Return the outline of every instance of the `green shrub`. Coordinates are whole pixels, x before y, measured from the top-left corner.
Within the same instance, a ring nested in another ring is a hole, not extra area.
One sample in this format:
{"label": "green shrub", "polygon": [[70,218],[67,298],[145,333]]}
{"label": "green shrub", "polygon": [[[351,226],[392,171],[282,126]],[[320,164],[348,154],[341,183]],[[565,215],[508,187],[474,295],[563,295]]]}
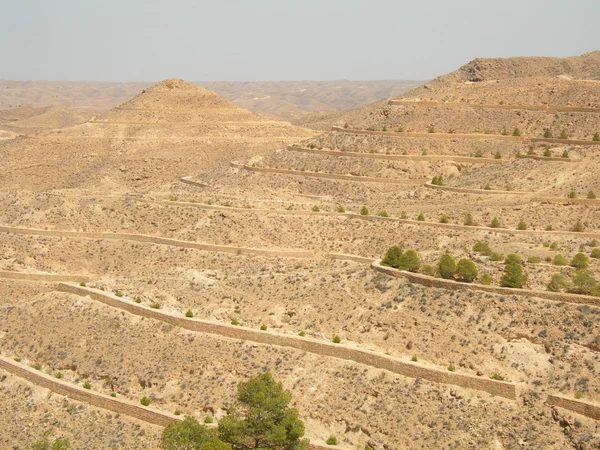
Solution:
{"label": "green shrub", "polygon": [[492,189],[489,183],[488,183],[484,186],[484,190],[492,190]]}
{"label": "green shrub", "polygon": [[600,141],[600,133],[596,132],[598,133],[595,133],[592,140],[597,142]]}
{"label": "green shrub", "polygon": [[516,264],[521,264],[522,262],[522,260],[520,256],[516,254],[510,254],[506,256],[505,260],[505,264],[515,263]]}
{"label": "green shrub", "polygon": [[399,268],[400,264],[400,257],[402,256],[403,250],[397,245],[390,248],[386,253],[382,261],[382,265],[391,267],[395,268]]}
{"label": "green shrub", "polygon": [[266,331],[268,327],[266,326],[268,325],[264,325],[264,324],[260,326],[260,330],[262,331]]}
{"label": "green shrub", "polygon": [[446,214],[442,214],[440,218],[440,223],[447,224],[449,221],[448,216],[447,218]]}
{"label": "green shrub", "polygon": [[367,207],[365,206],[363,206],[360,211],[360,214],[364,216],[365,216],[369,215],[369,211]]}
{"label": "green shrub", "polygon": [[55,373],[57,374],[55,375],[57,379],[63,379],[64,376],[62,372],[57,372],[59,373]]}
{"label": "green shrub", "polygon": [[552,157],[553,155],[552,156],[552,151],[550,149],[546,149],[544,153],[544,157]]}
{"label": "green shrub", "polygon": [[79,285],[81,287],[87,287],[86,283],[84,282],[80,282]]}
{"label": "green shrub", "polygon": [[592,249],[590,256],[595,259],[600,259],[600,248],[596,248]]}
{"label": "green shrub", "polygon": [[562,156],[562,158],[567,158],[567,159],[569,158],[569,154],[568,150],[564,150]]}
{"label": "green shrub", "polygon": [[559,254],[558,254],[553,258],[552,263],[553,265],[558,266],[567,266],[568,264],[567,260],[566,259],[563,255]]}
{"label": "green shrub", "polygon": [[518,225],[517,228],[519,230],[527,230],[527,224],[522,220],[521,220]]}
{"label": "green shrub", "polygon": [[298,334],[298,336],[303,337],[307,334],[303,331],[300,331]]}
{"label": "green shrub", "polygon": [[134,301],[139,304],[141,303],[141,299],[140,297],[136,297]]}
{"label": "green shrub", "polygon": [[82,387],[85,389],[91,389],[91,383],[88,381],[86,381],[83,385]]}
{"label": "green shrub", "polygon": [[558,248],[558,243],[556,242],[552,242],[549,247],[551,249],[549,250],[556,251]]}
{"label": "green shrub", "polygon": [[336,436],[330,435],[327,440],[326,443],[328,445],[337,445],[338,443]]}
{"label": "green shrub", "polygon": [[312,211],[315,212],[319,212],[320,210],[318,206],[316,204],[314,207],[313,205]]}
{"label": "green shrub", "polygon": [[500,228],[500,222],[498,218],[496,217],[494,217],[491,222],[490,225],[490,227],[495,228]]}
{"label": "green shrub", "polygon": [[42,369],[42,365],[39,363],[35,363],[31,366],[36,370],[38,370],[38,371]]}
{"label": "green shrub", "polygon": [[598,289],[598,285],[594,278],[592,273],[587,270],[580,270],[575,273],[570,290],[570,292],[587,295],[596,295],[600,294]]}
{"label": "green shrub", "polygon": [[491,261],[500,261],[504,260],[504,256],[500,253],[496,252],[492,252],[489,256],[490,256]]}
{"label": "green shrub", "polygon": [[160,448],[167,450],[231,450],[232,446],[217,438],[217,431],[208,428],[200,423],[193,417],[187,415],[183,421],[174,421],[165,427],[162,434]]}
{"label": "green shrub", "polygon": [[418,217],[417,216],[417,221],[425,221],[425,218],[423,214],[424,213],[420,213]]}
{"label": "green shrub", "polygon": [[434,176],[431,182],[432,185],[443,186],[444,186],[443,175],[438,175],[440,176]]}
{"label": "green shrub", "polygon": [[582,232],[584,231],[584,227],[581,221],[579,219],[573,229],[573,231],[578,232]]}
{"label": "green shrub", "polygon": [[489,274],[485,274],[479,279],[479,283],[483,285],[491,285],[493,281],[490,275]]}
{"label": "green shrub", "polygon": [[412,272],[417,272],[420,267],[421,263],[420,258],[416,252],[412,250],[408,250],[402,254],[399,260],[399,270],[406,270]]}
{"label": "green shrub", "polygon": [[[43,433],[42,437],[31,446],[31,450],[70,450],[70,441],[65,438],[57,438],[52,440],[50,431]],[[13,448],[18,449],[18,446],[14,446]]]}
{"label": "green shrub", "polygon": [[210,424],[214,422],[212,421],[214,421],[212,416],[208,415],[204,418],[203,422],[206,424]]}
{"label": "green shrub", "polygon": [[385,218],[389,217],[389,213],[388,215],[387,211],[383,210],[378,213],[378,216],[383,217],[387,217]]}
{"label": "green shrub", "polygon": [[553,231],[553,227],[552,225],[548,225],[545,229],[545,231]]}
{"label": "green shrub", "polygon": [[589,258],[583,253],[577,253],[573,258],[571,261],[571,266],[574,267],[579,270],[586,269],[589,267]]}
{"label": "green shrub", "polygon": [[184,315],[188,318],[192,318],[194,316],[192,311],[189,308]]}
{"label": "green shrub", "polygon": [[587,195],[587,199],[594,200],[597,198],[594,192],[590,190]]}
{"label": "green shrub", "polygon": [[117,396],[117,393],[115,392],[111,392],[110,396],[114,398],[118,397]]}
{"label": "green shrub", "polygon": [[387,126],[384,125],[382,128],[382,131],[385,132],[387,131]]}
{"label": "green shrub", "polygon": [[513,136],[517,137],[521,136],[521,130],[520,132],[519,128],[515,128],[513,132]]}
{"label": "green shrub", "polygon": [[448,370],[452,372],[456,371],[455,370],[455,366],[452,364],[451,363],[448,367]]}
{"label": "green shrub", "polygon": [[474,224],[474,220],[472,215],[470,212],[465,216],[464,225],[469,226],[473,226]]}
{"label": "green shrub", "polygon": [[552,274],[552,276],[547,288],[551,291],[555,292],[559,292],[565,289],[569,286],[569,281],[565,275],[558,273]]}
{"label": "green shrub", "polygon": [[414,354],[411,358],[411,361],[416,362],[418,362],[418,357],[415,355]]}
{"label": "green shrub", "polygon": [[553,138],[552,133],[550,129],[546,128],[544,132],[544,133],[543,137],[546,138]]}
{"label": "green shrub", "polygon": [[145,396],[140,400],[140,403],[144,406],[149,406],[151,403],[151,399]]}
{"label": "green shrub", "polygon": [[151,304],[150,307],[154,309],[160,309],[161,307],[161,305],[159,303],[155,302]]}
{"label": "green shrub", "polygon": [[577,194],[575,190],[574,190],[570,191],[570,192],[568,196],[571,199],[575,199],[577,198]]}
{"label": "green shrub", "polygon": [[484,255],[490,255],[492,251],[488,244],[482,242],[478,242],[474,245],[473,250]]}
{"label": "green shrub", "polygon": [[525,284],[528,278],[523,274],[523,269],[521,265],[513,262],[505,264],[505,269],[504,274],[501,279],[501,286],[505,287],[516,288],[522,288]]}
{"label": "green shrub", "polygon": [[421,270],[424,275],[435,277],[437,274],[436,270],[433,266],[429,265],[425,265],[423,266],[422,266]]}
{"label": "green shrub", "polygon": [[404,132],[404,128],[402,127],[398,127],[396,130],[396,132],[400,132],[398,133]]}
{"label": "green shrub", "polygon": [[471,260],[464,258],[458,261],[456,272],[459,281],[469,283],[473,282],[478,276],[478,271],[475,265]]}
{"label": "green shrub", "polygon": [[337,344],[341,343],[341,337],[337,335],[333,337],[333,343]]}
{"label": "green shrub", "polygon": [[114,295],[118,297],[122,297],[123,296],[122,292],[121,292],[118,290],[114,292]]}
{"label": "green shrub", "polygon": [[481,150],[477,150],[474,156],[477,158],[482,158],[483,156],[483,152]]}
{"label": "green shrub", "polygon": [[438,270],[441,277],[445,279],[452,279],[456,273],[457,268],[456,263],[453,257],[448,254],[443,254],[438,265]]}
{"label": "green shrub", "polygon": [[494,156],[495,159],[501,159],[502,157],[501,153],[498,150]]}
{"label": "green shrub", "polygon": [[344,207],[340,205],[340,207],[339,205],[336,209],[336,211],[339,213],[345,213],[345,209]]}
{"label": "green shrub", "polygon": [[532,256],[527,259],[527,263],[534,264],[538,264],[542,262],[542,259],[536,256]]}
{"label": "green shrub", "polygon": [[568,134],[566,129],[564,129],[561,131],[560,138],[561,139],[565,140],[569,138]]}
{"label": "green shrub", "polygon": [[501,132],[502,135],[504,136],[508,136],[509,134],[509,133],[506,128],[505,126]]}
{"label": "green shrub", "polygon": [[436,131],[434,126],[432,126],[434,125],[430,126],[427,130],[428,133],[435,133]]}

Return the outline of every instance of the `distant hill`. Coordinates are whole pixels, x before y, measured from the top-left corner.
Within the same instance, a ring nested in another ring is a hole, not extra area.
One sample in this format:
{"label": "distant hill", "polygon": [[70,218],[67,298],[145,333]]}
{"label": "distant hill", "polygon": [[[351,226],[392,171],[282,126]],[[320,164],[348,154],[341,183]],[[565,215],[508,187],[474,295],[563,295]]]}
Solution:
{"label": "distant hill", "polygon": [[[237,106],[257,112],[264,112],[277,115],[291,112],[337,110],[349,109],[384,98],[395,97],[423,83],[422,81],[404,81],[400,80],[380,81],[347,81],[293,81],[271,82],[200,82],[196,84],[215,92]],[[83,111],[102,112],[124,102],[145,88],[149,87],[154,83],[146,82],[123,83],[27,81],[0,80],[0,109],[27,106],[35,107],[57,105]]]}

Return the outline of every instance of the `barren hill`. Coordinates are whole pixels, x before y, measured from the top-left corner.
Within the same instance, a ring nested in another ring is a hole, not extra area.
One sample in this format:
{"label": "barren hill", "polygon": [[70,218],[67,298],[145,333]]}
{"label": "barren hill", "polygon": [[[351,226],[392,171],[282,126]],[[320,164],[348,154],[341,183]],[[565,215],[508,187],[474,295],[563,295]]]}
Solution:
{"label": "barren hill", "polygon": [[[0,318],[0,379],[0,410],[23,416],[45,417],[81,448],[91,445],[90,429],[108,449],[128,446],[110,439],[118,431],[139,427],[138,444],[157,449],[161,429],[148,418],[153,411],[164,420],[177,420],[173,412],[219,420],[232,405],[234,384],[269,369],[291,392],[312,441],[335,435],[344,449],[596,449],[600,444],[600,320],[600,257],[600,204],[588,192],[599,194],[600,141],[595,81],[557,78],[544,61],[533,59],[493,63],[485,73],[502,73],[503,67],[528,66],[530,76],[497,78],[499,82],[448,82],[437,91],[425,88],[395,99],[380,101],[349,112],[334,130],[315,136],[304,130],[256,116],[176,79],[166,81],[87,124],[44,135],[39,146],[24,138],[2,144],[0,214]],[[42,432],[38,424],[25,428],[8,414],[0,414],[3,443],[11,447]],[[60,393],[47,394],[48,379],[31,375],[37,371],[65,383],[84,400],[70,400]],[[448,254],[461,266],[474,264],[470,280],[438,264]],[[153,401],[145,412],[121,406],[108,412],[107,397],[139,405],[143,396]],[[393,245],[401,246],[398,269],[378,264]],[[597,73],[593,62],[577,64],[569,62],[586,74]],[[527,94],[535,85],[538,93],[549,92],[542,102]]]}

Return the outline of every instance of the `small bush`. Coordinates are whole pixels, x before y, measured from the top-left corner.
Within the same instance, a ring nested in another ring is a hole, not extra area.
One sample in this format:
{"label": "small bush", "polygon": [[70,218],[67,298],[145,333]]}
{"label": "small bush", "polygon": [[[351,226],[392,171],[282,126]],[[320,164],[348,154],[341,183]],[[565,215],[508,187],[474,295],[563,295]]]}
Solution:
{"label": "small bush", "polygon": [[505,126],[501,132],[502,135],[504,136],[508,136],[509,134],[508,130],[507,130]]}
{"label": "small bush", "polygon": [[204,421],[202,421],[206,424],[212,424],[213,422],[214,421],[212,416],[208,415],[204,418]]}
{"label": "small bush", "polygon": [[159,303],[155,302],[151,304],[150,307],[154,309],[160,309],[161,307],[161,305]]}
{"label": "small bush", "polygon": [[540,264],[542,261],[542,259],[538,257],[534,256],[527,258],[527,263],[534,264]]}
{"label": "small bush", "polygon": [[566,129],[564,129],[561,131],[560,138],[561,139],[565,140],[569,138],[568,134]]}
{"label": "small bush", "polygon": [[555,292],[559,292],[567,288],[569,284],[567,277],[565,275],[558,273],[552,274],[552,276],[547,288],[551,291]]}
{"label": "small bush", "polygon": [[408,250],[402,254],[399,260],[399,270],[406,270],[412,272],[417,272],[420,267],[421,263],[420,258],[416,252],[412,250]]}
{"label": "small bush", "polygon": [[464,258],[458,261],[456,272],[459,281],[469,283],[473,282],[478,276],[478,271],[474,263],[468,259]]}
{"label": "small bush", "polygon": [[567,266],[568,264],[567,260],[566,259],[563,255],[559,254],[558,254],[553,258],[552,263],[553,265],[558,266]]}
{"label": "small bush", "polygon": [[87,390],[91,389],[91,385],[87,380],[83,385],[82,387],[85,389],[89,389]]}
{"label": "small bush", "polygon": [[455,132],[456,131],[452,128],[451,127],[448,131],[448,134],[454,134]]}
{"label": "small bush", "polygon": [[303,337],[304,337],[306,333],[304,331],[300,331],[298,334],[298,336]]}
{"label": "small bush", "polygon": [[592,140],[597,142],[600,141],[600,133],[596,132],[598,133],[595,133]]}
{"label": "small bush", "polygon": [[552,157],[553,155],[551,150],[550,149],[546,149],[544,153],[544,157]]}
{"label": "small bush", "polygon": [[588,295],[600,295],[600,290],[596,281],[593,276],[591,272],[587,270],[578,270],[573,277],[572,284],[569,290],[574,293]]}
{"label": "small bush", "polygon": [[417,218],[417,221],[425,221],[425,218],[423,214],[421,212]]}
{"label": "small bush", "polygon": [[519,230],[527,230],[527,224],[523,221],[521,220],[518,225],[517,228]]}
{"label": "small bush", "polygon": [[399,268],[400,264],[400,258],[402,255],[403,251],[400,247],[396,245],[388,249],[381,263],[382,265],[395,268]]}
{"label": "small bush", "polygon": [[42,365],[40,363],[36,363],[32,365],[32,369],[33,368],[38,371],[42,369]]}
{"label": "small bush", "polygon": [[528,150],[527,155],[532,156],[536,155],[533,145],[531,145]]}
{"label": "small bush", "polygon": [[189,308],[184,315],[188,318],[192,318],[194,316],[192,311]]}
{"label": "small bush", "polygon": [[446,224],[449,223],[449,220],[447,216],[445,215],[447,214],[442,214],[440,218],[440,223]]}
{"label": "small bush", "polygon": [[490,256],[491,261],[500,261],[504,260],[504,256],[500,253],[496,252],[492,252],[489,256]]}
{"label": "small bush", "polygon": [[510,254],[506,256],[505,260],[505,264],[509,264],[511,263],[518,264],[522,264],[522,260],[520,256],[516,254]]}
{"label": "small bush", "polygon": [[554,230],[552,225],[548,225],[545,229],[545,231],[552,231]]}
{"label": "small bush", "polygon": [[364,216],[365,216],[369,215],[369,211],[367,207],[365,206],[363,206],[360,211],[360,214]]}
{"label": "small bush", "polygon": [[577,198],[577,194],[575,190],[574,190],[570,191],[570,192],[568,196],[571,199],[575,199]]}
{"label": "small bush", "polygon": [[457,268],[456,263],[453,257],[448,254],[443,254],[438,265],[438,270],[441,277],[445,279],[452,279],[456,273]]}
{"label": "small bush", "polygon": [[569,158],[569,154],[568,150],[564,150],[562,156],[562,158],[567,158],[567,159]]}
{"label": "small bush", "polygon": [[336,211],[339,213],[344,213],[346,212],[344,207],[340,205],[340,207],[339,205],[336,209]]}
{"label": "small bush", "polygon": [[134,302],[140,304],[142,300],[141,299],[140,297],[136,297],[134,301],[136,301]]}
{"label": "small bush", "polygon": [[554,251],[558,250],[558,243],[556,242],[552,242],[549,247],[550,249],[550,250]]}
{"label": "small bush", "polygon": [[474,221],[473,217],[471,213],[467,213],[466,217],[465,215],[464,225],[468,226],[472,226],[474,225]]}
{"label": "small bush", "polygon": [[436,270],[433,266],[429,265],[425,265],[423,266],[422,266],[421,270],[424,275],[435,277],[437,274]]}
{"label": "small bush", "polygon": [[337,445],[338,443],[337,438],[335,436],[331,435],[332,436],[329,436],[326,442],[327,445]]}
{"label": "small bush", "polygon": [[501,153],[498,150],[494,156],[495,159],[501,159],[502,157]]}
{"label": "small bush", "polygon": [[544,132],[544,133],[543,137],[546,138],[553,138],[552,133],[550,129],[546,128]]}
{"label": "small bush", "polygon": [[337,335],[333,337],[333,343],[337,344],[341,343],[341,337]]}
{"label": "small bush", "polygon": [[382,128],[382,131],[385,132],[387,131],[387,126],[384,125]]}
{"label": "small bush", "polygon": [[411,358],[411,361],[416,362],[418,362],[418,357],[415,355],[414,354]]}
{"label": "small bush", "polygon": [[400,132],[398,133],[404,132],[404,128],[402,127],[400,127],[396,129],[396,132]]}
{"label": "small bush", "polygon": [[443,176],[441,175],[437,176],[434,176],[431,182],[432,185],[444,186]]}
{"label": "small bush", "polygon": [[144,406],[149,406],[151,403],[151,399],[145,396],[140,400],[140,403]]}
{"label": "small bush", "polygon": [[479,283],[483,285],[491,285],[493,281],[490,275],[488,274],[483,274],[479,280]]}
{"label": "small bush", "polygon": [[600,248],[593,248],[591,252],[590,257],[596,259],[600,259]]}
{"label": "small bush", "polygon": [[315,212],[319,212],[320,210],[318,206],[316,204],[314,207],[313,205],[312,211]]}
{"label": "small bush", "polygon": [[586,198],[591,200],[595,200],[597,198],[594,192],[590,190],[587,195]]}
{"label": "small bush", "polygon": [[477,150],[474,156],[477,158],[482,158],[483,156],[483,152],[481,150]]}
{"label": "small bush", "polygon": [[81,287],[87,287],[86,283],[84,282],[80,282],[79,285]]}
{"label": "small bush", "polygon": [[434,126],[430,126],[427,130],[428,133],[435,133],[436,131]]}
{"label": "small bush", "polygon": [[111,392],[110,396],[114,398],[118,397],[117,396],[117,393],[115,392]]}
{"label": "small bush", "polygon": [[522,265],[512,262],[505,264],[505,272],[501,279],[501,284],[503,287],[518,288],[522,288],[527,281],[527,276],[524,275]]}
{"label": "small bush", "polygon": [[584,231],[584,227],[581,221],[579,219],[573,229],[574,232],[582,232]]}
{"label": "small bush", "polygon": [[262,331],[266,331],[268,327],[266,326],[268,325],[264,325],[264,324],[260,326],[260,330]]}
{"label": "small bush", "polygon": [[230,323],[232,323],[230,324],[236,326],[240,325],[240,322],[236,319],[232,319]]}
{"label": "small bush", "polygon": [[571,266],[574,267],[579,270],[586,269],[589,267],[589,258],[583,253],[577,253],[573,258],[571,261]]}
{"label": "small bush", "polygon": [[517,137],[521,136],[521,130],[520,132],[519,128],[515,128],[513,132],[513,136]]}
{"label": "small bush", "polygon": [[502,381],[505,379],[497,373],[493,373],[491,377],[490,378],[498,381]]}
{"label": "small bush", "polygon": [[123,295],[121,291],[118,290],[114,292],[114,295],[118,297],[122,297]]}
{"label": "small bush", "polygon": [[494,217],[491,222],[490,225],[490,227],[495,228],[499,228],[500,226],[500,222],[498,218],[496,217]]}
{"label": "small bush", "polygon": [[57,379],[63,379],[64,375],[63,376],[62,372],[59,372],[55,375]]}
{"label": "small bush", "polygon": [[383,217],[387,217],[385,218],[389,217],[389,213],[388,215],[387,211],[383,210],[378,213],[378,216]]}
{"label": "small bush", "polygon": [[456,371],[455,370],[455,366],[452,364],[451,363],[448,367],[448,370],[452,372]]}
{"label": "small bush", "polygon": [[484,186],[484,190],[492,190],[492,189],[489,183],[488,183]]}
{"label": "small bush", "polygon": [[582,399],[583,397],[583,393],[581,392],[575,392],[574,397],[577,399]]}

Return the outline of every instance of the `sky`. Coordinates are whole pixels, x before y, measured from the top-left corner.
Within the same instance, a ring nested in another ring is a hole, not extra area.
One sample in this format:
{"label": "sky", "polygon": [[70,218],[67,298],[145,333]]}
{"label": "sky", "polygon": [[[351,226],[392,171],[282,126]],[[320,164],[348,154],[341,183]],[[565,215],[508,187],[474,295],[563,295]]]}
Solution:
{"label": "sky", "polygon": [[549,56],[563,57],[577,55],[600,49],[600,0],[190,0],[0,0],[0,79],[22,80],[107,81],[155,81],[171,77],[200,81],[362,80],[426,80],[454,70],[476,57]]}

